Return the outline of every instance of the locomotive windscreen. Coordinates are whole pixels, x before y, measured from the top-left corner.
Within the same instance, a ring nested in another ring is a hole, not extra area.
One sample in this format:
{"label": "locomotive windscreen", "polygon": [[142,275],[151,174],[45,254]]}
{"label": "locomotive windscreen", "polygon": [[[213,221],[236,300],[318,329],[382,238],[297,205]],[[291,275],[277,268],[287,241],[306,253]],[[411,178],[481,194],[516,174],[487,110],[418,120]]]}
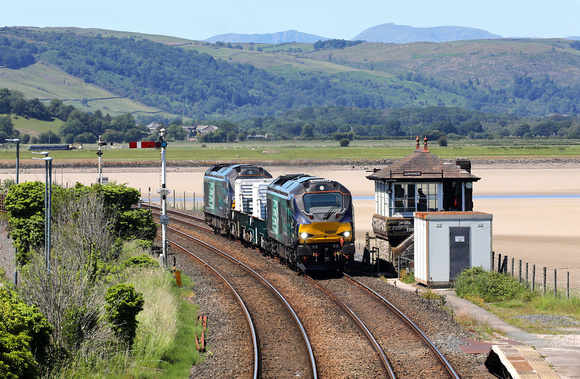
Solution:
{"label": "locomotive windscreen", "polygon": [[343,207],[342,195],[338,192],[331,192],[329,193],[306,193],[304,196],[304,207],[305,212],[313,214],[316,213],[325,213],[325,212],[341,210]]}

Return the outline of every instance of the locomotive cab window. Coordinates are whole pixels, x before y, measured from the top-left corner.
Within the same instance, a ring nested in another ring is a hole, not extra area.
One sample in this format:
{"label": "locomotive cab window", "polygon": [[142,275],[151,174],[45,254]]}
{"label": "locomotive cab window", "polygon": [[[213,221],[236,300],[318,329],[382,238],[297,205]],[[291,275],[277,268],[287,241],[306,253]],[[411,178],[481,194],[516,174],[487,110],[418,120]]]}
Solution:
{"label": "locomotive cab window", "polygon": [[331,211],[340,211],[343,207],[342,195],[337,192],[332,192],[330,193],[308,193],[304,195],[304,204],[305,212],[313,214],[316,213],[323,213]]}

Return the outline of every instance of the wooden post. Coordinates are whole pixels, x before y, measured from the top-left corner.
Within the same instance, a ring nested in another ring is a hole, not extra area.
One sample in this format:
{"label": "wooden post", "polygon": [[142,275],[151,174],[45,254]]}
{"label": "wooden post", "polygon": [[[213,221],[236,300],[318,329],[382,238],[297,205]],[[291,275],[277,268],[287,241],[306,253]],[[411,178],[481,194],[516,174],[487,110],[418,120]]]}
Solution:
{"label": "wooden post", "polygon": [[494,271],[495,255],[495,251],[492,251],[491,258],[491,269],[492,273]]}
{"label": "wooden post", "polygon": [[196,208],[196,200],[195,191],[193,194],[193,209],[195,212]]}
{"label": "wooden post", "polygon": [[501,267],[502,269],[501,262],[501,254],[498,254],[498,272],[501,272]]}
{"label": "wooden post", "polygon": [[512,258],[511,267],[511,273],[512,277],[515,277],[514,274],[515,258]]}
{"label": "wooden post", "polygon": [[519,260],[519,267],[518,280],[521,284],[522,278],[522,260]]}
{"label": "wooden post", "polygon": [[186,193],[184,190],[183,203],[183,209],[185,212],[186,208]]}
{"label": "wooden post", "polygon": [[570,297],[570,289],[569,270],[567,273],[567,284],[566,286],[567,290],[566,289],[567,296],[568,301]]}
{"label": "wooden post", "polygon": [[173,208],[175,208],[176,204],[176,192],[177,191],[173,190]]}
{"label": "wooden post", "polygon": [[536,267],[534,263],[533,267],[532,276],[532,292],[536,291],[535,290],[535,281]]}
{"label": "wooden post", "polygon": [[525,277],[526,285],[529,289],[528,273],[528,268],[529,270],[528,263],[529,262],[526,262],[525,269]]}
{"label": "wooden post", "polygon": [[554,297],[557,297],[557,269],[554,269]]}
{"label": "wooden post", "polygon": [[546,295],[547,289],[546,291],[547,275],[547,271],[546,267],[543,267],[543,295]]}

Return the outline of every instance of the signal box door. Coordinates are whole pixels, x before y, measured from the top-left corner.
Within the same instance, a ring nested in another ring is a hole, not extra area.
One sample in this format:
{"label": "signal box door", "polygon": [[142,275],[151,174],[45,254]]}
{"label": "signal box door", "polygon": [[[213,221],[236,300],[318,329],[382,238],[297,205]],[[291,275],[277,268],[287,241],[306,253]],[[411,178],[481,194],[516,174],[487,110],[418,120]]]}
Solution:
{"label": "signal box door", "polygon": [[449,230],[450,242],[449,247],[450,245],[450,280],[455,280],[461,271],[462,270],[470,267],[471,258],[470,243],[470,227],[450,227]]}

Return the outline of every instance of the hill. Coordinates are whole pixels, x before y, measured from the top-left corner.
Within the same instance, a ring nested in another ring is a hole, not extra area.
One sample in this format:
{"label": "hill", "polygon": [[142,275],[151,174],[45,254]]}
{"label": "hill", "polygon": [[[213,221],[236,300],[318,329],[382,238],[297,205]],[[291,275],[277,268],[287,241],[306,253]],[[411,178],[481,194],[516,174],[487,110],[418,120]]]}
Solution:
{"label": "hill", "polygon": [[496,39],[502,37],[480,29],[456,26],[422,27],[415,27],[403,25],[397,25],[393,23],[388,23],[367,29],[353,38],[353,40],[363,40],[369,42],[394,43],[427,42],[443,42],[463,40]]}
{"label": "hill", "polygon": [[[316,106],[334,106],[381,109],[439,106],[450,106],[496,113],[512,113],[524,116],[542,116],[555,113],[580,114],[580,53],[578,41],[559,39],[500,39],[460,41],[439,43],[419,42],[401,44],[367,43],[350,44],[343,40],[328,40],[323,43],[240,44],[204,42],[126,32],[71,28],[0,28],[0,83],[0,87],[23,90],[27,95],[45,99],[52,96],[78,101],[110,97],[116,105],[125,99],[131,112],[145,109],[202,120],[218,118],[241,120],[251,117],[279,116],[286,111]],[[82,101],[96,109],[100,101]],[[79,83],[74,86],[57,85],[66,81]],[[66,92],[73,87],[77,92],[72,95]],[[39,67],[50,71],[36,71]]]}

